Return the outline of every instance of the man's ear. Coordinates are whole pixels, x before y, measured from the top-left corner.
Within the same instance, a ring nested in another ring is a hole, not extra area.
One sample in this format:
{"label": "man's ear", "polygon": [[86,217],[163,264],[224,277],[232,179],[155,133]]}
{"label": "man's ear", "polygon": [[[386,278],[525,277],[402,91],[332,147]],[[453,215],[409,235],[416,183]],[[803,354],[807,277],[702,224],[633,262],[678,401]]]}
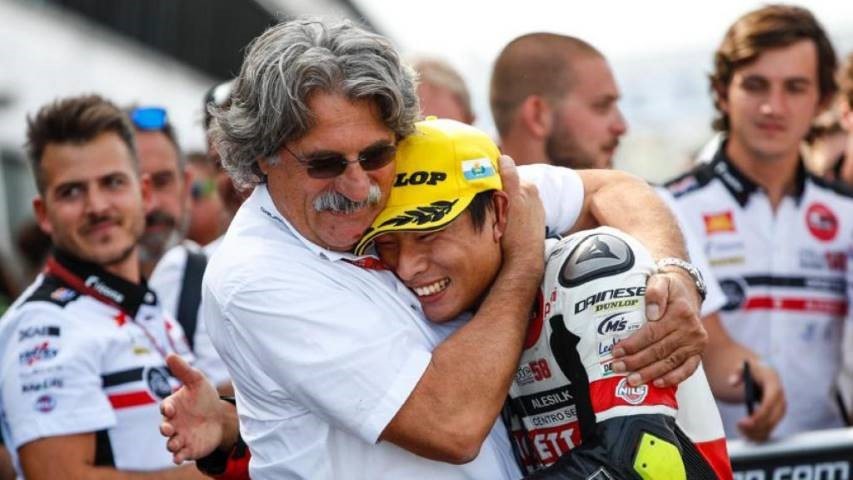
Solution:
{"label": "man's ear", "polygon": [[494,216],[492,225],[489,226],[492,230],[493,237],[496,242],[500,241],[506,229],[507,224],[508,204],[509,199],[506,193],[498,190],[493,193],[492,202]]}
{"label": "man's ear", "polygon": [[44,198],[39,194],[33,198],[32,203],[33,208],[36,220],[39,226],[44,233],[48,235],[52,235],[53,230],[51,221],[50,221],[46,211],[46,206]]}
{"label": "man's ear", "polygon": [[258,159],[258,166],[261,171],[264,175],[269,175],[270,164],[270,160],[266,157],[261,157],[263,158]]}
{"label": "man's ear", "polygon": [[537,139],[544,139],[550,134],[552,127],[552,123],[551,107],[543,97],[536,95],[531,95],[526,98],[519,107],[520,119],[524,129]]}

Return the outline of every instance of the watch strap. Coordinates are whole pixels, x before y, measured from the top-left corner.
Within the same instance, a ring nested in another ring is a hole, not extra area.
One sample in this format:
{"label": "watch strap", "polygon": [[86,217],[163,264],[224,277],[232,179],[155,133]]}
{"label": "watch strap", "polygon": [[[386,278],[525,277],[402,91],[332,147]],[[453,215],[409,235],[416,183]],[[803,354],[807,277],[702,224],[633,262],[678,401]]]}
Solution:
{"label": "watch strap", "polygon": [[704,301],[707,294],[707,288],[703,277],[700,271],[694,266],[688,262],[679,258],[673,257],[665,257],[657,261],[656,265],[659,271],[667,267],[676,267],[685,271],[693,279],[695,287],[700,296],[701,300]]}

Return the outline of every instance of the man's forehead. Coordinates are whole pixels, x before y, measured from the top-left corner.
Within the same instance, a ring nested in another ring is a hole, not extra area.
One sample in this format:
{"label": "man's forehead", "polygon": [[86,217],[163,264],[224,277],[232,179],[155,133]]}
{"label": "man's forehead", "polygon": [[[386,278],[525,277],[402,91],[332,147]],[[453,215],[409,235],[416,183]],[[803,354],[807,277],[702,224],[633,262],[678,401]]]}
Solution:
{"label": "man's forehead", "polygon": [[179,167],[179,155],[174,145],[164,133],[157,131],[144,131],[136,133],[136,141],[137,151],[142,171],[149,173],[153,171],[167,170],[173,170],[177,171]]}
{"label": "man's forehead", "polygon": [[609,97],[618,99],[620,96],[619,88],[612,70],[606,60],[601,57],[591,56],[581,60],[584,63],[576,65],[572,83],[568,88],[567,97],[582,97],[585,99]]}
{"label": "man's forehead", "polygon": [[[470,215],[468,208],[462,212],[454,219],[438,228],[422,230],[406,231],[390,231],[377,236],[375,242],[382,243],[383,239],[386,242],[398,242],[404,240],[414,242],[422,242],[426,241],[429,235],[440,235],[449,234],[448,229],[457,223],[464,217]],[[454,231],[453,235],[463,235],[463,233]]]}
{"label": "man's forehead", "polygon": [[49,144],[45,149],[41,164],[41,168],[47,188],[52,188],[73,183],[86,183],[98,180],[113,175],[121,175],[134,176],[135,172],[131,159],[126,149],[123,153],[109,149],[99,152],[94,151],[89,143],[83,144],[64,143],[60,144]]}
{"label": "man's forehead", "polygon": [[341,94],[335,93],[317,92],[310,97],[307,103],[313,119],[312,124],[301,138],[292,140],[296,143],[314,144],[321,143],[323,148],[329,148],[336,143],[362,143],[363,147],[382,139],[394,139],[394,132],[383,120],[382,112],[375,100],[365,99],[350,99]]}

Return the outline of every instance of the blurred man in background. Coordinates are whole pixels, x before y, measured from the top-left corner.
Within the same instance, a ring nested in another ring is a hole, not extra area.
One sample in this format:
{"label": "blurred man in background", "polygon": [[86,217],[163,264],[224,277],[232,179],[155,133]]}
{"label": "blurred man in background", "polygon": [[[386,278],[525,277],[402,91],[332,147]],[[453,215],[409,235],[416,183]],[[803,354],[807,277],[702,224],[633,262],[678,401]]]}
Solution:
{"label": "blurred man in background", "polygon": [[[620,139],[627,131],[628,126],[618,106],[620,92],[613,74],[604,56],[591,45],[575,37],[546,33],[531,33],[517,38],[509,43],[499,55],[492,73],[490,98],[495,122],[501,132],[503,149],[521,163],[547,163],[567,166],[574,169],[597,168],[610,168]],[[784,412],[785,404],[776,373],[759,362],[755,354],[731,339],[721,327],[717,312],[726,301],[711,271],[698,240],[685,231],[685,237],[691,260],[705,275],[710,292],[702,306],[703,321],[709,333],[709,345],[704,356],[704,365],[715,396],[728,401],[743,401],[744,393],[739,374],[745,360],[749,360],[758,383],[766,392],[762,401],[751,414],[741,420],[740,427],[746,436],[754,440],[765,440]],[[529,72],[549,72],[531,81]],[[671,204],[673,199],[664,191],[660,191],[661,196]]]}
{"label": "blurred man in background", "polygon": [[143,276],[149,278],[155,267],[167,250],[181,242],[186,235],[190,177],[185,166],[185,161],[177,140],[175,132],[168,119],[166,109],[159,107],[137,107],[130,109],[129,114],[135,128],[138,154],[142,174],[148,177],[151,185],[151,197],[146,214],[145,232],[140,242],[140,258]]}
{"label": "blurred man in background", "polygon": [[[724,328],[735,340],[749,347],[779,372],[789,407],[773,434],[782,436],[808,430],[843,426],[843,418],[832,392],[842,359],[841,341],[845,315],[849,316],[849,253],[853,247],[853,198],[806,171],[799,150],[814,118],[828,105],[836,91],[836,56],[824,30],[808,9],[774,4],[745,14],[729,28],[715,55],[714,70],[710,78],[718,115],[713,127],[725,135],[712,160],[668,184],[691,231],[699,237],[728,300],[720,314]],[[728,436],[737,434],[736,422],[743,414],[743,405],[719,404]]]}
{"label": "blurred man in background", "polygon": [[847,134],[846,146],[841,158],[839,158],[833,169],[834,178],[843,183],[849,188],[853,188],[853,51],[848,56],[841,71],[839,76],[840,90],[840,102],[841,118],[840,122]]}
{"label": "blurred man in background", "polygon": [[447,62],[438,58],[426,57],[416,57],[408,62],[418,75],[417,93],[420,104],[422,117],[431,116],[456,120],[468,124],[473,124],[475,117],[471,105],[470,93],[464,80],[460,73]]}
{"label": "blurred man in background", "polygon": [[[195,242],[186,241],[170,249],[158,263],[151,276],[150,284],[160,297],[165,310],[173,314],[183,328],[196,357],[196,367],[203,371],[222,394],[233,394],[228,371],[210,341],[205,322],[200,319],[201,283],[209,257],[214,253],[230,220],[242,202],[242,197],[221,167],[219,157],[212,145],[208,140],[208,153],[199,159],[189,162],[187,170],[196,173],[187,177],[192,208],[189,212],[193,217],[189,222],[189,232],[204,242],[201,249]],[[210,119],[207,107],[225,104],[230,98],[231,81],[213,87],[206,93],[202,103],[205,126],[209,125]],[[170,204],[174,205],[176,198],[172,195]],[[223,204],[223,196],[229,200]]]}
{"label": "blurred man in background", "polygon": [[840,180],[840,175],[845,163],[845,152],[848,142],[848,133],[842,124],[842,107],[844,100],[842,95],[838,95],[837,99],[829,109],[818,116],[813,122],[809,133],[805,139],[803,151],[805,164],[809,171],[830,181]]}
{"label": "blurred man in background", "polygon": [[196,152],[187,155],[187,169],[190,175],[191,181],[189,188],[190,198],[189,221],[187,232],[187,238],[202,246],[206,246],[223,234],[231,217],[226,210],[219,193],[218,184],[218,177],[220,169],[215,159],[206,153]]}
{"label": "blurred man in background", "polygon": [[501,138],[501,149],[521,164],[544,163],[575,168],[610,168],[620,137],[626,133],[627,125],[617,105],[620,93],[606,60],[594,47],[577,38],[549,33],[533,33],[516,38],[504,48],[495,63],[491,79],[490,102],[496,126]]}
{"label": "blurred man in background", "polygon": [[164,314],[155,294],[147,287],[140,271],[137,243],[145,227],[143,199],[148,193],[138,171],[133,129],[125,113],[103,98],[94,95],[64,99],[45,106],[28,121],[27,146],[39,194],[32,202],[40,227],[51,236],[55,249],[44,271],[0,320],[0,384],[3,388],[0,402],[3,436],[15,456],[19,475],[31,479],[128,478],[126,471],[136,471],[137,478],[168,479],[201,478],[194,468],[174,468],[158,437],[159,401],[179,385],[165,366],[165,357],[172,352],[192,358],[180,327]]}

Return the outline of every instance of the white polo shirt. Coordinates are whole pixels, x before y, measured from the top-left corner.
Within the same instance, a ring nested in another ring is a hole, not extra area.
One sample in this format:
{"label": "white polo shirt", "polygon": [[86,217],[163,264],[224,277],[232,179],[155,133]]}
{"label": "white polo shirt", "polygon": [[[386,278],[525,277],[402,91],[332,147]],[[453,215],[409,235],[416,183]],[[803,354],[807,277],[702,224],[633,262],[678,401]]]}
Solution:
{"label": "white polo shirt", "polygon": [[[423,317],[418,300],[390,271],[365,268],[350,263],[359,259],[349,254],[326,250],[305,239],[278,213],[265,186],[261,184],[240,209],[206,271],[203,287],[202,313],[212,340],[229,370],[236,388],[242,435],[252,451],[249,475],[255,479],[309,478],[313,479],[356,478],[507,479],[520,477],[503,424],[498,419],[475,460],[464,465],[452,465],[421,458],[388,442],[378,442],[379,436],[408,397],[426,369],[433,350],[453,329],[434,326]],[[548,209],[547,219],[554,231],[565,231],[575,222],[584,197],[581,181],[573,171],[542,165],[522,170],[538,182],[543,199],[558,208]]]}
{"label": "white polo shirt", "polygon": [[[801,163],[798,168],[793,191],[784,197],[774,210],[765,191],[736,167],[725,153],[725,144],[721,144],[710,162],[702,164],[668,184],[687,220],[689,228],[699,237],[727,298],[721,313],[722,323],[734,340],[747,346],[775,368],[780,377],[787,401],[787,412],[772,434],[775,438],[810,430],[842,427],[843,419],[834,398],[834,385],[844,355],[850,355],[840,340],[853,326],[850,304],[853,285],[853,197],[834,186],[808,173]],[[739,435],[736,422],[748,414],[743,404],[728,404],[720,402],[719,407],[729,437]]]}
{"label": "white polo shirt", "polygon": [[57,251],[48,262],[48,272],[40,274],[0,320],[0,424],[6,444],[19,472],[18,448],[37,439],[82,433],[95,433],[95,465],[111,467],[119,470],[150,471],[174,467],[158,427],[161,420],[159,403],[181,385],[165,366],[165,355],[174,352],[193,362],[180,325],[161,309],[157,296],[143,284],[131,283],[104,270],[98,266]]}

